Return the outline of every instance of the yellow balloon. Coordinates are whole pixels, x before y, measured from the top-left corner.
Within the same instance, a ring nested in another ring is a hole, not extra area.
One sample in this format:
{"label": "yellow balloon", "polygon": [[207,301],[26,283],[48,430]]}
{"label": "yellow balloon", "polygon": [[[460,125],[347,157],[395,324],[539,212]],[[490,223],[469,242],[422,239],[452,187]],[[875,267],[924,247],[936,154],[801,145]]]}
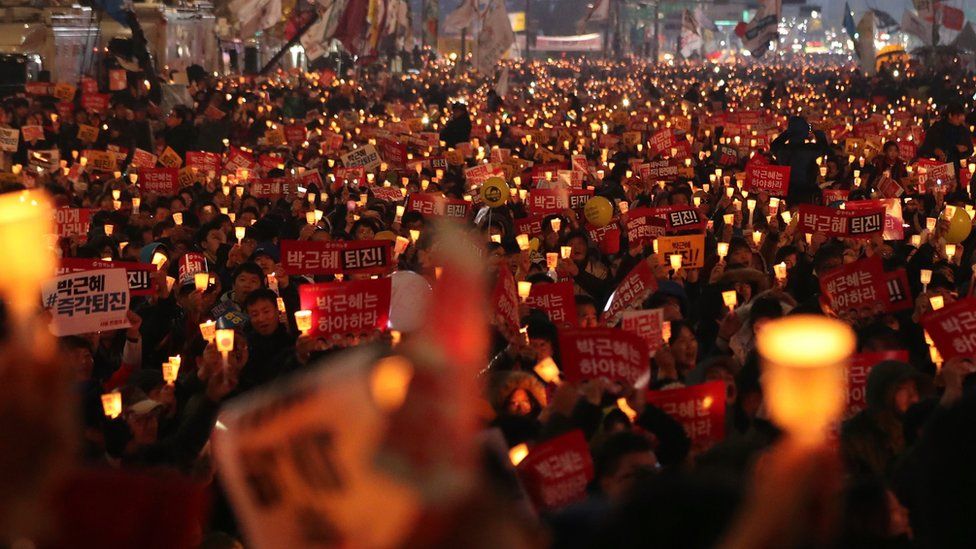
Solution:
{"label": "yellow balloon", "polygon": [[613,212],[613,205],[607,198],[596,196],[589,199],[584,207],[584,215],[587,221],[592,225],[596,227],[605,227],[611,220]]}
{"label": "yellow balloon", "polygon": [[946,242],[952,244],[958,244],[964,241],[970,234],[972,227],[972,221],[965,209],[961,207],[957,207],[954,215],[949,221],[949,226],[945,238]]}
{"label": "yellow balloon", "polygon": [[391,231],[380,231],[374,235],[374,240],[383,240],[396,241],[396,234]]}
{"label": "yellow balloon", "polygon": [[503,179],[499,177],[489,177],[481,187],[480,195],[485,204],[492,208],[500,206],[506,203],[510,197],[510,189]]}

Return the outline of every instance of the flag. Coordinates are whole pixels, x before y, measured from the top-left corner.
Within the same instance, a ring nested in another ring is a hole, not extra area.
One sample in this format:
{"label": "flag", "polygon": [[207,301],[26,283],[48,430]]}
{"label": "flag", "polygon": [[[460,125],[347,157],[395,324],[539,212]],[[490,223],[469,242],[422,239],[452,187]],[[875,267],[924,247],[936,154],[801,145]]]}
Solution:
{"label": "flag", "polygon": [[610,0],[595,0],[594,4],[584,20],[584,24],[586,22],[606,21],[609,17],[609,10]]}
{"label": "flag", "polygon": [[682,18],[682,25],[680,39],[681,46],[680,53],[683,57],[688,58],[696,53],[700,53],[703,46],[702,30],[700,24],[695,15],[691,10],[685,9]]}
{"label": "flag", "polygon": [[965,21],[965,13],[961,10],[952,6],[946,5],[944,2],[936,3],[937,12],[936,13],[940,20],[942,25],[947,28],[952,30],[961,31]]}
{"label": "flag", "polygon": [[870,9],[874,14],[877,27],[881,29],[889,30],[893,32],[898,30],[899,26],[898,22],[888,13],[884,11],[876,9]]}
{"label": "flag", "polygon": [[272,27],[282,19],[282,13],[281,0],[232,0],[228,7],[231,13],[236,14],[240,38],[249,38],[259,31]]}
{"label": "flag", "polygon": [[900,27],[902,31],[919,39],[926,45],[932,46],[932,24],[923,20],[923,18],[909,11],[905,11],[902,18]]}
{"label": "flag", "polygon": [[425,43],[436,49],[438,38],[439,10],[440,12],[439,0],[425,0],[424,4],[423,13],[424,26],[423,28]]}
{"label": "flag", "polygon": [[749,23],[742,22],[736,27],[735,32],[740,38],[744,47],[756,58],[762,57],[769,48],[769,44],[779,38],[778,25],[781,15],[781,0],[763,0],[755,15]]}
{"label": "flag", "polygon": [[875,28],[874,27],[874,13],[868,10],[862,17],[857,26],[857,33],[856,48],[861,64],[862,68],[868,76],[873,76],[876,72],[875,62],[876,54],[874,39]]}
{"label": "flag", "polygon": [[335,37],[340,19],[347,6],[348,0],[318,0],[322,8],[318,20],[302,37],[300,41],[309,60],[314,60],[326,54],[326,45]]}
{"label": "flag", "polygon": [[478,14],[476,4],[477,0],[464,0],[461,4],[445,18],[444,27],[451,30],[459,30],[463,28],[468,28],[474,21]]}
{"label": "flag", "polygon": [[483,74],[489,74],[497,62],[515,42],[515,36],[505,6],[504,0],[492,0],[481,19],[481,31],[478,36],[475,58],[475,68]]}
{"label": "flag", "polygon": [[852,41],[855,40],[856,28],[854,19],[854,15],[847,2],[845,2],[845,13],[843,21],[843,26],[846,33]]}
{"label": "flag", "polygon": [[913,4],[920,18],[928,22],[932,22],[934,18],[934,11],[933,0],[913,0]]}
{"label": "flag", "polygon": [[127,13],[132,11],[132,4],[131,0],[90,0],[93,7],[102,11],[116,21],[126,27],[129,26]]}
{"label": "flag", "polygon": [[963,51],[976,52],[976,33],[971,23],[966,23],[962,31],[958,35],[954,41],[953,46]]}
{"label": "flag", "polygon": [[365,36],[367,28],[367,18],[369,7],[369,0],[349,0],[339,17],[334,38],[338,40],[349,53],[355,55],[361,55],[366,49]]}

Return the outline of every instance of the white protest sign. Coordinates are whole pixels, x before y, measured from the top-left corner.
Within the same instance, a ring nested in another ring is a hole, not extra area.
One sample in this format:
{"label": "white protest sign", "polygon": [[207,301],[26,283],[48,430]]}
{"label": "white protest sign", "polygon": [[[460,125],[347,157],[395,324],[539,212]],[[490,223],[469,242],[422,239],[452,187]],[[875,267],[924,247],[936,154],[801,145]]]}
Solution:
{"label": "white protest sign", "polygon": [[52,314],[51,331],[57,336],[63,336],[127,328],[130,324],[126,316],[130,300],[128,276],[124,268],[83,271],[61,275],[48,282],[43,289],[43,304]]}
{"label": "white protest sign", "polygon": [[356,149],[346,154],[341,157],[342,162],[345,167],[357,167],[362,166],[368,171],[374,170],[380,166],[381,162],[379,154],[373,145],[366,145],[366,146]]}
{"label": "white protest sign", "polygon": [[387,418],[374,403],[370,388],[371,364],[378,358],[375,349],[360,348],[345,352],[308,373],[251,393],[229,404],[221,414],[221,422],[226,428],[214,432],[214,450],[221,479],[251,547],[262,549],[285,547],[394,547],[403,542],[420,510],[416,494],[374,467],[374,456],[387,428]]}
{"label": "white protest sign", "polygon": [[17,129],[0,128],[0,150],[7,152],[17,152],[20,135],[20,131]]}

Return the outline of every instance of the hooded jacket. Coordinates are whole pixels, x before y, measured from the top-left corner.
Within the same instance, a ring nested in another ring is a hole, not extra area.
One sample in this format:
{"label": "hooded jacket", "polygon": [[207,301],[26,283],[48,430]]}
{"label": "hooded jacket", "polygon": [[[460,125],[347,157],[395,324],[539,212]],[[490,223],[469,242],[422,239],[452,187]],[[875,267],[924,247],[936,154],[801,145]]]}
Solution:
{"label": "hooded jacket", "polygon": [[905,382],[916,380],[917,373],[911,365],[898,361],[883,361],[874,366],[870,372],[866,384],[866,408],[844,423],[840,435],[841,451],[850,471],[855,474],[866,474],[884,476],[888,474],[894,461],[905,449],[902,416],[894,407],[894,395],[898,387]]}

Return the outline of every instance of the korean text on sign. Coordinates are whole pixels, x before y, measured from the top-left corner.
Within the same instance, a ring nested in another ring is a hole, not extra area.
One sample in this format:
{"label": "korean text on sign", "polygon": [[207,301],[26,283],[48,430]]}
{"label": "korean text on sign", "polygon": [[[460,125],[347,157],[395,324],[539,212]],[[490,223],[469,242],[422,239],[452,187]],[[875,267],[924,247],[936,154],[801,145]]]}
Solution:
{"label": "korean text on sign", "polygon": [[700,452],[720,441],[724,438],[724,426],[726,402],[726,386],[724,382],[717,381],[682,388],[658,391],[647,391],[646,403],[662,410],[682,425],[692,442],[693,449]]}
{"label": "korean text on sign", "polygon": [[377,274],[386,272],[392,269],[392,242],[381,240],[327,242],[284,240],[281,243],[281,253],[282,265],[288,274],[347,274],[351,273],[368,274]]}
{"label": "korean text on sign", "polygon": [[303,285],[298,289],[302,309],[311,310],[312,326],[312,335],[323,336],[338,334],[360,333],[386,329],[388,323],[391,295],[391,280],[387,278]]}
{"label": "korean text on sign", "polygon": [[43,294],[44,305],[52,314],[52,332],[58,336],[62,336],[125,328],[130,325],[126,315],[130,299],[128,279],[125,269],[102,269],[61,275],[53,279],[45,286]]}
{"label": "korean text on sign", "polygon": [[619,381],[632,386],[649,368],[649,362],[646,343],[637,334],[613,328],[571,328],[559,330],[559,344],[566,380],[576,381],[603,377],[610,380]]}

